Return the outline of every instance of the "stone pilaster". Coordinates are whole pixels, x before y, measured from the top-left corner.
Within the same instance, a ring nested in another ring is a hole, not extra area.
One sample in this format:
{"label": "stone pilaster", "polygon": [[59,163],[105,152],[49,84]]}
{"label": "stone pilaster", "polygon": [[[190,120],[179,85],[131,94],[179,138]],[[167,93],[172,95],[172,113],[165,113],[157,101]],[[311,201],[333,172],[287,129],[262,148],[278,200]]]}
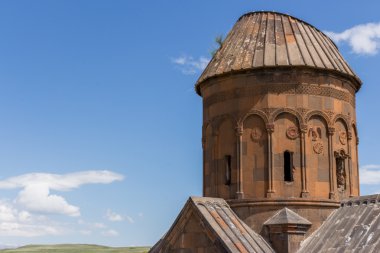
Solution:
{"label": "stone pilaster", "polygon": [[243,183],[243,177],[242,150],[242,142],[243,128],[242,126],[238,126],[236,129],[237,143],[237,187],[236,198],[238,199],[242,199],[244,198]]}
{"label": "stone pilaster", "polygon": [[274,125],[272,124],[267,124],[266,129],[267,127],[268,141],[268,188],[266,196],[269,198],[274,197],[275,193],[273,185],[273,172],[274,170],[273,165],[274,167],[273,160],[274,160],[273,149],[272,135],[274,131]]}

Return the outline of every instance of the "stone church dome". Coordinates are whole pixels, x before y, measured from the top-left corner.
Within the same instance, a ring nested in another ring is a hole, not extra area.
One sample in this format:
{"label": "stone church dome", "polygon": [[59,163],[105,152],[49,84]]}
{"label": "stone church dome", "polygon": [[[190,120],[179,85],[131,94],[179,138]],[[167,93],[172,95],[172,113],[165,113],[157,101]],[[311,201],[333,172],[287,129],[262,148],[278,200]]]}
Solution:
{"label": "stone church dome", "polygon": [[283,14],[272,12],[254,12],[243,15],[237,22],[197,82],[196,91],[202,97],[203,109],[202,139],[203,161],[203,198],[191,197],[165,236],[151,249],[150,253],[207,252],[255,253],[380,252],[380,195],[360,196],[358,147],[359,142],[356,113],[356,95],[362,83],[342,57],[334,43],[321,31],[299,19]]}
{"label": "stone church dome", "polygon": [[299,19],[288,15],[275,12],[253,12],[242,15],[229,33],[222,45],[198,80],[196,86],[196,91],[200,93],[200,84],[210,78],[227,74],[265,68],[282,67],[304,67],[331,71],[337,74],[341,74],[349,78],[360,88],[361,81],[345,61],[336,46],[329,37],[313,26]]}

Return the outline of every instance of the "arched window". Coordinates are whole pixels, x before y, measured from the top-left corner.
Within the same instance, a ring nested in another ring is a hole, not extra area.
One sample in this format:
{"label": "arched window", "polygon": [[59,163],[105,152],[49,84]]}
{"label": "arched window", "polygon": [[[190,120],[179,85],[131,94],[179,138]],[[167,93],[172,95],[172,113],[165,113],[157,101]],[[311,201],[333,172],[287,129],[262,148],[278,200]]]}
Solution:
{"label": "arched window", "polygon": [[284,181],[289,182],[293,182],[293,152],[287,151],[285,151],[284,154]]}
{"label": "arched window", "polygon": [[231,156],[229,155],[225,155],[225,185],[230,185],[231,183]]}
{"label": "arched window", "polygon": [[345,166],[346,160],[348,157],[348,156],[343,149],[339,151],[335,151],[334,153],[336,161],[336,174],[338,190],[339,189],[345,190],[346,188],[346,168]]}

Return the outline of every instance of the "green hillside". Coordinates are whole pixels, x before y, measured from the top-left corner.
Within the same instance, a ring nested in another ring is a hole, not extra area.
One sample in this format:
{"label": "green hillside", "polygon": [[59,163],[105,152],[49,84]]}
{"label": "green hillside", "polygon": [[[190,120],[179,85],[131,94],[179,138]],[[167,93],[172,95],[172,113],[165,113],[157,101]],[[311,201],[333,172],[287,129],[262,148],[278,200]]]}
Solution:
{"label": "green hillside", "polygon": [[149,248],[147,247],[128,247],[116,248],[96,245],[76,244],[62,244],[60,245],[29,245],[14,249],[8,249],[0,250],[1,253],[32,253],[36,252],[41,253],[144,253],[148,252]]}

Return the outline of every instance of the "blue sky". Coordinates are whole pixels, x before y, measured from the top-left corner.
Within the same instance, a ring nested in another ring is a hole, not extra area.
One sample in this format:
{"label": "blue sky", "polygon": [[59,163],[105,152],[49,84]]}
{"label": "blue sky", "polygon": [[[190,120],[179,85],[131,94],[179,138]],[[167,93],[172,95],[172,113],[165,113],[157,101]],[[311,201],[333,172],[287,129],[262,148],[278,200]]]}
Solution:
{"label": "blue sky", "polygon": [[364,85],[357,96],[357,116],[360,140],[360,164],[362,168],[362,195],[380,192],[380,159],[377,148],[380,139],[378,109],[380,51],[380,3],[376,1],[361,2],[350,0],[342,2],[334,1],[245,1],[228,0],[156,1],[115,1],[79,0],[36,1],[2,0],[0,6],[0,245],[22,245],[32,243],[92,243],[116,246],[139,245],[152,245],[165,233],[190,195],[201,195],[202,178],[201,123],[201,99],[194,92],[194,84],[214,48],[214,38],[220,34],[226,34],[241,15],[249,11],[262,10],[273,10],[290,14],[309,22],[321,30],[330,31],[346,59],[363,81]]}

